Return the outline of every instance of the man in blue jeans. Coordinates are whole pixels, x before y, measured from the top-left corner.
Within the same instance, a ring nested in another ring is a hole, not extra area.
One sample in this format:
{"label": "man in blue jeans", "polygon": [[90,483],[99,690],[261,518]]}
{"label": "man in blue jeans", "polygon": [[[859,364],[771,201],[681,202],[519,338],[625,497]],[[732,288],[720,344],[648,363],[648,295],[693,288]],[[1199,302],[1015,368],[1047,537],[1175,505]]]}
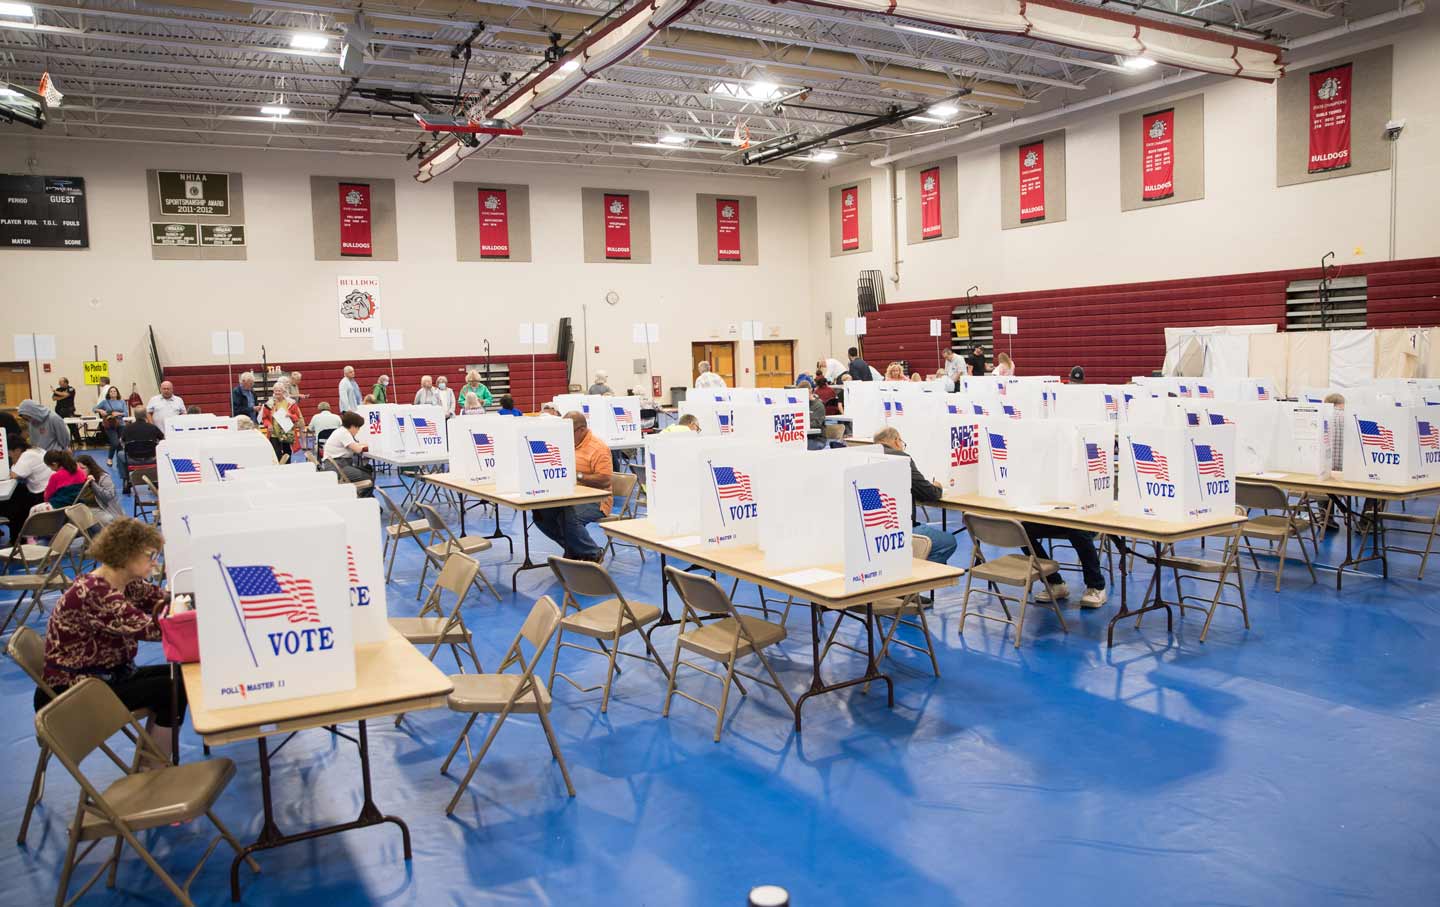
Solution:
{"label": "man in blue jeans", "polygon": [[[906,457],[910,462],[912,500],[915,505],[939,501],[942,495],[942,488],[921,474],[913,460],[905,450],[905,444],[899,432],[894,428],[888,427],[876,433],[872,440],[884,448],[886,454]],[[928,538],[932,544],[927,560],[945,565],[956,550],[957,544],[953,534],[928,524],[916,522],[912,533]]]}

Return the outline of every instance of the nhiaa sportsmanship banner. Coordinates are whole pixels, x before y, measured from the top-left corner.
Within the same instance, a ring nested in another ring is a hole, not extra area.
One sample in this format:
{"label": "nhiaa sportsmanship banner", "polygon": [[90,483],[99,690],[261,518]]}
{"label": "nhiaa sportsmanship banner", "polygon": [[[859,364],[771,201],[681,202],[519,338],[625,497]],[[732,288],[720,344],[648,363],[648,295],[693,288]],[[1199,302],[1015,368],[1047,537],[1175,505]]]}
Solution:
{"label": "nhiaa sportsmanship banner", "polygon": [[605,258],[627,260],[631,258],[631,219],[630,196],[626,194],[608,194],[604,194]]}
{"label": "nhiaa sportsmanship banner", "polygon": [[739,201],[732,199],[716,199],[716,208],[717,259],[721,261],[740,261],[742,257],[739,218]]}
{"label": "nhiaa sportsmanship banner", "polygon": [[1174,108],[1143,115],[1142,120],[1142,200],[1147,201],[1161,200],[1174,197]]}
{"label": "nhiaa sportsmanship banner", "polygon": [[508,227],[508,199],[506,190],[496,189],[478,189],[479,209],[479,230],[480,252],[482,258],[508,258],[510,254]]}
{"label": "nhiaa sportsmanship banner", "polygon": [[340,251],[343,256],[370,257],[372,252],[371,186],[365,183],[343,183],[338,184],[339,206]]}
{"label": "nhiaa sportsmanship banner", "polygon": [[858,185],[841,189],[841,251],[857,250],[860,245],[858,216],[859,210]]}
{"label": "nhiaa sportsmanship banner", "polygon": [[1045,216],[1044,157],[1044,142],[1040,141],[1018,147],[1019,189],[1020,202],[1019,211],[1019,219],[1021,223],[1043,220]]}
{"label": "nhiaa sportsmanship banner", "polygon": [[1308,172],[1313,173],[1350,167],[1351,128],[1352,64],[1346,64],[1311,73],[1309,77],[1309,91],[1310,107]]}
{"label": "nhiaa sportsmanship banner", "polygon": [[943,233],[940,202],[940,167],[934,167],[921,172],[921,240],[940,237]]}

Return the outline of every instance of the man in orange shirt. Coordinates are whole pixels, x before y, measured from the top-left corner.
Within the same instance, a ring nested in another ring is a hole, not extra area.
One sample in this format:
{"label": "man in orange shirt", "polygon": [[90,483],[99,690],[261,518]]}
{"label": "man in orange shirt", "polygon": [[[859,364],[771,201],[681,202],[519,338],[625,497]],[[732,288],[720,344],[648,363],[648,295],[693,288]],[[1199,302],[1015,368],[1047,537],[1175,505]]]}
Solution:
{"label": "man in orange shirt", "polygon": [[[597,522],[612,511],[613,498],[605,497],[600,502],[537,510],[533,514],[534,524],[541,532],[561,546],[566,558],[599,562],[603,555],[603,548],[596,544],[588,529],[589,524]],[[612,472],[611,453],[607,445],[589,430],[586,418],[582,413],[572,411],[564,416],[573,422],[576,472],[576,479],[579,484],[593,488],[610,489]]]}

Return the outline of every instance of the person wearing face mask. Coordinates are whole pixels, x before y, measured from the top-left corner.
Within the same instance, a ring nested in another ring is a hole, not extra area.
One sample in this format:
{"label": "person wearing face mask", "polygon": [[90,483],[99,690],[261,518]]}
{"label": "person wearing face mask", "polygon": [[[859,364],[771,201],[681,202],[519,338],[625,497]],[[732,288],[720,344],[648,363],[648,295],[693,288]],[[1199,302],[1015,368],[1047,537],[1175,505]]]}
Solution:
{"label": "person wearing face mask", "polygon": [[421,378],[421,385],[414,397],[413,404],[418,405],[441,405],[438,391],[434,386],[432,376],[426,375]]}
{"label": "person wearing face mask", "polygon": [[448,387],[448,379],[442,375],[437,378],[436,389],[439,405],[448,417],[454,415],[456,411],[456,398],[454,390]]}
{"label": "person wearing face mask", "polygon": [[390,381],[389,375],[381,374],[372,389],[371,396],[375,404],[383,404],[388,402],[387,392]]}

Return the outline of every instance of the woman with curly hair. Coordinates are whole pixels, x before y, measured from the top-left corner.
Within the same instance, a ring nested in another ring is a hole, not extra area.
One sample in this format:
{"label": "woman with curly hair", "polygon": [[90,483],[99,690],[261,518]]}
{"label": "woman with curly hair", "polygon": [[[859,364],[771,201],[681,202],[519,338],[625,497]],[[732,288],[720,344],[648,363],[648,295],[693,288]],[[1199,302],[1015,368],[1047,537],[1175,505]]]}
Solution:
{"label": "woman with curly hair", "polygon": [[[137,667],[135,661],[139,641],[158,641],[161,637],[157,618],[169,600],[161,588],[147,581],[164,545],[160,532],[148,523],[124,517],[107,526],[88,548],[88,555],[99,563],[95,570],[76,579],[49,615],[45,641],[45,680],[58,694],[85,677],[95,677],[108,684],[130,710],[149,709],[147,729],[164,752],[171,752],[175,731],[183,720],[186,705],[183,687],[179,690],[178,709],[172,710],[169,670],[164,665]],[[37,688],[34,702],[37,711],[50,700]]]}

